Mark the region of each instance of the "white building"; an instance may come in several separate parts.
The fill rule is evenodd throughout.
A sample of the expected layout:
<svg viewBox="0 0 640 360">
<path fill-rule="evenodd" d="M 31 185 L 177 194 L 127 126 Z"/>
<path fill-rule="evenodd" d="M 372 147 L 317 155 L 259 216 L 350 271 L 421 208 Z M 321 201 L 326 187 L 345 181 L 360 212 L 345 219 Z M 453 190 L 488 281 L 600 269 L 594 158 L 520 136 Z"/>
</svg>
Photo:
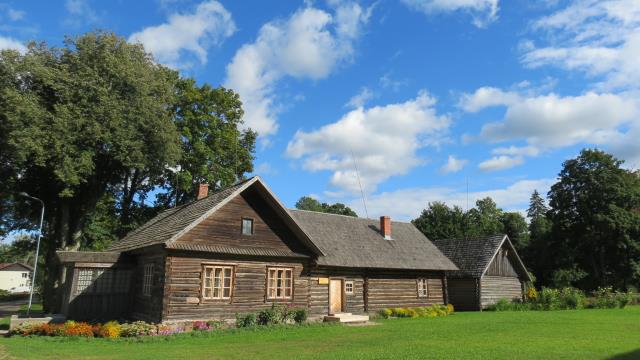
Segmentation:
<svg viewBox="0 0 640 360">
<path fill-rule="evenodd" d="M 25 293 L 30 291 L 33 267 L 20 263 L 0 263 L 0 289 L 9 291 L 13 293 Z"/>
</svg>

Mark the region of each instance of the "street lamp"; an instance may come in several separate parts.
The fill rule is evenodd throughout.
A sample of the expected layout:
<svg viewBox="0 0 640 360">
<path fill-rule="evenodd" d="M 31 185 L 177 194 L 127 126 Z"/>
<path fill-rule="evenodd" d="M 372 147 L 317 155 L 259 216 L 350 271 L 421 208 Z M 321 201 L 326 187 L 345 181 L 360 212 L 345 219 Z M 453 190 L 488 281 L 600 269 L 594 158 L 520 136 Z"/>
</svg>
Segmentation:
<svg viewBox="0 0 640 360">
<path fill-rule="evenodd" d="M 34 264 L 33 276 L 32 277 L 30 293 L 27 311 L 26 315 L 29 316 L 32 305 L 33 296 L 36 277 L 39 251 L 40 242 L 42 235 L 42 231 L 44 215 L 45 207 L 44 203 L 41 199 L 31 196 L 25 192 L 21 192 L 19 195 L 30 199 L 39 201 L 42 205 L 40 221 L 36 249 Z"/>
</svg>

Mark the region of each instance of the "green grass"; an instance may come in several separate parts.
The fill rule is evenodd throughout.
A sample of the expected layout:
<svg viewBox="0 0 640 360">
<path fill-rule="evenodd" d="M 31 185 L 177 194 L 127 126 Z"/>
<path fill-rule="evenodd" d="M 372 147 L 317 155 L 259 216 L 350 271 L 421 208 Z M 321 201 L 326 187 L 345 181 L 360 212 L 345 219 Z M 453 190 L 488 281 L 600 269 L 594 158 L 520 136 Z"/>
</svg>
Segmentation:
<svg viewBox="0 0 640 360">
<path fill-rule="evenodd" d="M 328 326 L 310 326 L 216 333 L 197 336 L 186 334 L 170 337 L 145 338 L 139 341 L 126 340 L 51 338 L 24 338 L 16 337 L 0 339 L 0 349 L 17 359 L 196 359 L 429 359 L 640 359 L 640 306 L 623 309 L 599 310 L 459 313 L 443 318 L 398 319 L 380 320 L 381 325 L 358 327 Z"/>
</svg>

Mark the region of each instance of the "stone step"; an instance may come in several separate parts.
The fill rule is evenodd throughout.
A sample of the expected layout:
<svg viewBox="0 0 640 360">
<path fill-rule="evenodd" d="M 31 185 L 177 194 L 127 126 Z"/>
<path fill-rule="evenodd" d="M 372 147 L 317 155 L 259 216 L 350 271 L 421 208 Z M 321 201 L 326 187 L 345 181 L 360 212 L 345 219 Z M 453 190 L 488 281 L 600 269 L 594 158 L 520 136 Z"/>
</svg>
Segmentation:
<svg viewBox="0 0 640 360">
<path fill-rule="evenodd" d="M 347 324 L 360 323 L 365 323 L 369 321 L 369 316 L 365 315 L 354 315 L 350 313 L 339 313 L 341 314 L 328 315 L 324 317 L 324 322 L 338 322 Z"/>
</svg>

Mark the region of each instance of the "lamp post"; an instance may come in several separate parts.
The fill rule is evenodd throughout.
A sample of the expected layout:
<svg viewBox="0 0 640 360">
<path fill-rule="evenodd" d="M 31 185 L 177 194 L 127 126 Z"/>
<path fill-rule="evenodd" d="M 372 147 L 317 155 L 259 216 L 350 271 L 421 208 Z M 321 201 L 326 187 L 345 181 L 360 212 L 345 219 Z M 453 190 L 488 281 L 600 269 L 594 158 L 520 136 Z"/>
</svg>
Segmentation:
<svg viewBox="0 0 640 360">
<path fill-rule="evenodd" d="M 38 260 L 40 243 L 42 235 L 42 231 L 44 215 L 45 207 L 44 203 L 41 199 L 31 196 L 25 192 L 21 192 L 19 195 L 30 199 L 39 201 L 42 204 L 40 221 L 36 249 L 34 264 L 33 277 L 32 275 L 30 294 L 28 304 L 27 313 L 26 311 L 27 317 L 30 315 L 30 311 L 32 306 L 32 302 L 36 277 Z"/>
</svg>

